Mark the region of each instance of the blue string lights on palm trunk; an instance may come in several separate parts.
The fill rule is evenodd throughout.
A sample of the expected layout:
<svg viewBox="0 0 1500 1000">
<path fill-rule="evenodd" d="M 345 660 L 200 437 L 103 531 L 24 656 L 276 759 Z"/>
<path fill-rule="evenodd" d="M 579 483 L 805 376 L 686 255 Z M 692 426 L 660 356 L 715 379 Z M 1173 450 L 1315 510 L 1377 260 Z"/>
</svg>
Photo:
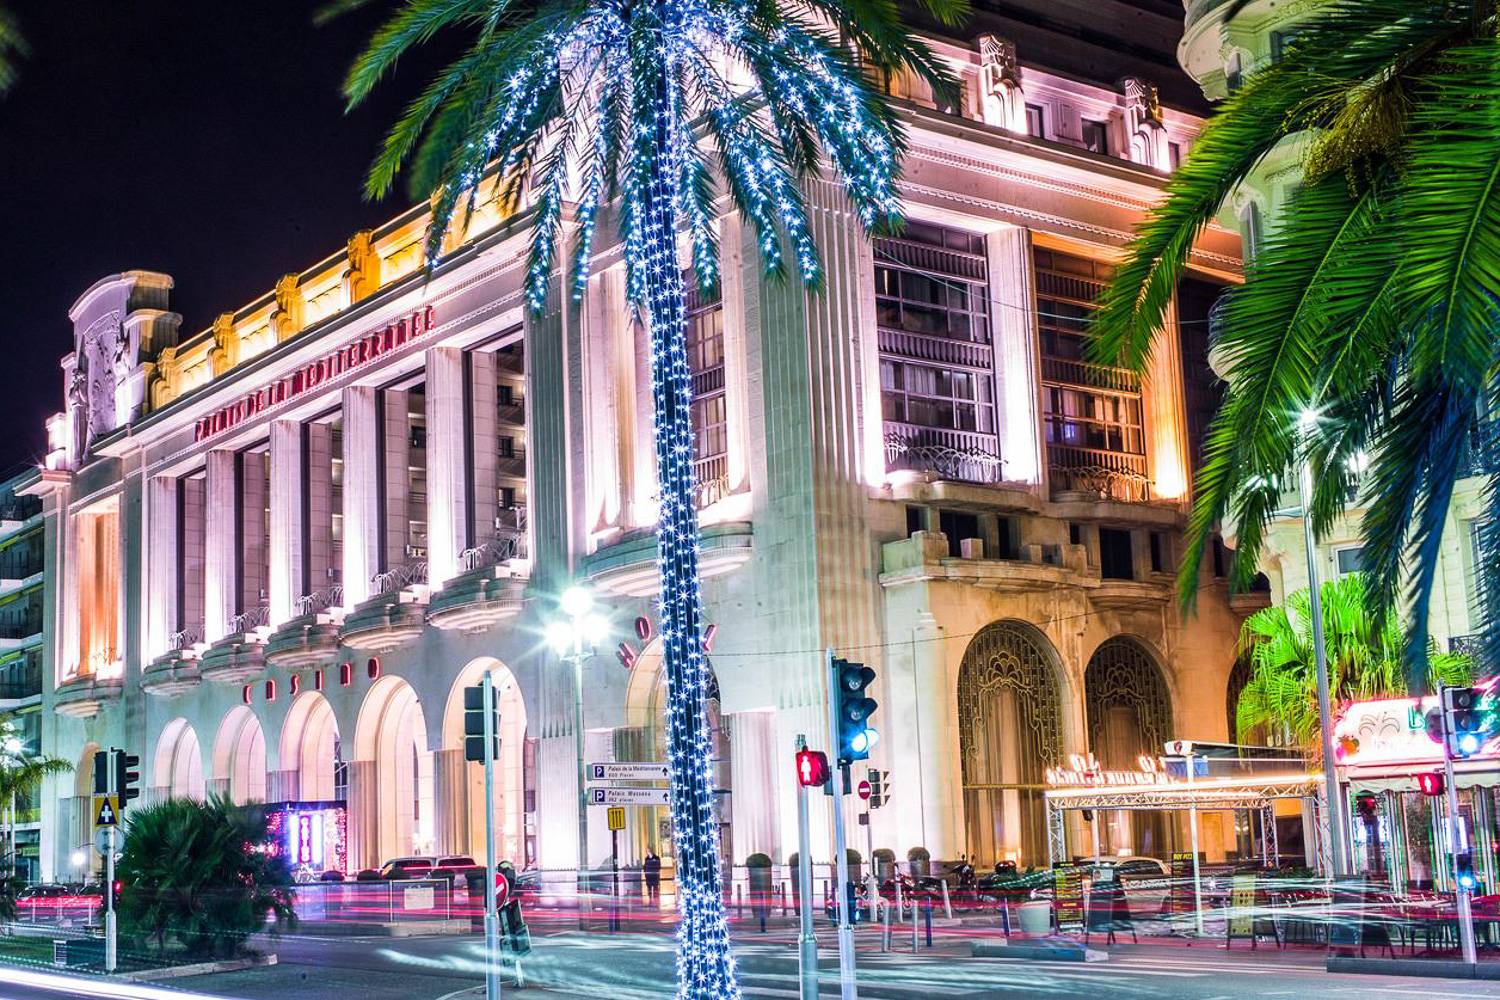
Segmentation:
<svg viewBox="0 0 1500 1000">
<path fill-rule="evenodd" d="M 846 5 L 840 0 L 540 0 L 523 7 L 504 0 L 407 0 L 356 63 L 344 88 L 353 103 L 362 100 L 404 53 L 444 27 L 462 27 L 479 35 L 465 54 L 439 74 L 396 125 L 366 185 L 380 196 L 407 165 L 418 195 L 433 197 L 426 250 L 435 267 L 453 219 L 473 211 L 487 177 L 497 178 L 489 196 L 530 209 L 533 228 L 525 285 L 527 304 L 538 315 L 547 307 L 563 233 L 571 228 L 572 260 L 563 285 L 575 299 L 586 293 L 601 213 L 609 213 L 611 232 L 624 243 L 627 297 L 649 327 L 660 505 L 658 531 L 672 820 L 679 892 L 678 997 L 715 1000 L 739 996 L 724 913 L 711 736 L 706 715 L 708 668 L 702 646 L 691 377 L 686 350 L 686 288 L 678 248 L 685 237 L 698 290 L 712 293 L 719 282 L 717 227 L 725 195 L 754 237 L 767 273 L 781 278 L 790 269 L 810 289 L 821 283 L 821 268 L 799 182 L 825 163 L 838 175 L 855 219 L 867 232 L 898 224 L 897 171 L 904 137 L 877 84 L 881 74 L 909 70 L 951 99 L 958 86 L 925 44 L 907 35 L 891 5 Z M 964 16 L 963 0 L 917 0 L 944 21 Z"/>
</svg>

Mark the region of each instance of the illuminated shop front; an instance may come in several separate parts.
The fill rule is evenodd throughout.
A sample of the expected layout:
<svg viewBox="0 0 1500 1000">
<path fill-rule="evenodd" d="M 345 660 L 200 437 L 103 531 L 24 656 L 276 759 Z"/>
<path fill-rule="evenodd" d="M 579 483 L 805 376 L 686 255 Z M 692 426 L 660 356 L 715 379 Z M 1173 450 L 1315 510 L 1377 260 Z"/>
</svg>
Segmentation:
<svg viewBox="0 0 1500 1000">
<path fill-rule="evenodd" d="M 1436 695 L 1420 699 L 1387 699 L 1353 703 L 1345 707 L 1335 725 L 1335 753 L 1349 827 L 1355 869 L 1399 887 L 1445 890 L 1452 888 L 1447 799 L 1442 790 L 1443 748 L 1428 736 L 1426 714 L 1439 704 Z M 1459 810 L 1459 852 L 1472 851 L 1482 894 L 1493 892 L 1500 874 L 1500 736 L 1491 736 L 1472 757 L 1453 763 Z"/>
<path fill-rule="evenodd" d="M 345 872 L 348 868 L 347 813 L 343 802 L 289 802 L 275 804 L 267 808 L 267 826 L 272 853 L 287 859 L 296 881 L 314 881 L 325 871 Z"/>
</svg>

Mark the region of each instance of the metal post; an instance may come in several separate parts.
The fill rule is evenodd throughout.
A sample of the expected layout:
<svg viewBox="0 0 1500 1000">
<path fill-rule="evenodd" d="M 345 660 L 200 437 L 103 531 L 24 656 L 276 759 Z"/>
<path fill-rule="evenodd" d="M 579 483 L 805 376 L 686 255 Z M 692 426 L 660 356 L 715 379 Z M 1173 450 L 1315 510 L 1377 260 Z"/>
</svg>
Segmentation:
<svg viewBox="0 0 1500 1000">
<path fill-rule="evenodd" d="M 1333 718 L 1331 710 L 1326 645 L 1321 607 L 1319 569 L 1310 510 L 1313 488 L 1310 461 L 1304 450 L 1300 471 L 1304 534 L 1309 580 L 1310 612 L 1315 658 L 1325 790 L 1328 807 L 1328 820 L 1332 874 L 1340 876 L 1348 874 L 1348 854 L 1344 836 L 1344 820 L 1336 775 L 1333 738 Z M 1304 445 L 1310 437 L 1312 426 L 1311 418 L 1303 417 Z"/>
<path fill-rule="evenodd" d="M 1450 864 L 1456 865 L 1456 858 L 1460 848 L 1461 819 L 1454 777 L 1452 757 L 1449 748 L 1446 711 L 1442 707 L 1446 685 L 1440 684 L 1438 690 L 1440 715 L 1442 719 L 1444 740 L 1443 751 L 1448 822 L 1448 843 Z M 1477 958 L 1470 895 L 1469 891 L 1458 883 L 1455 867 L 1453 881 L 1458 917 L 1458 925 L 1463 961 L 1467 964 L 1476 964 Z"/>
<path fill-rule="evenodd" d="M 881 948 L 882 952 L 891 952 L 891 916 L 889 906 L 882 906 L 882 943 Z"/>
<path fill-rule="evenodd" d="M 1189 794 L 1190 844 L 1192 855 L 1193 884 L 1196 933 L 1200 937 L 1204 935 L 1204 926 L 1201 890 L 1201 874 L 1199 858 L 1199 836 L 1198 813 L 1191 791 L 1194 775 L 1194 765 L 1193 756 L 1190 752 L 1184 756 L 1187 770 L 1186 782 L 1190 789 Z"/>
<path fill-rule="evenodd" d="M 798 863 L 799 909 L 799 976 L 801 1000 L 818 1000 L 817 945 L 813 929 L 812 898 L 813 883 L 810 853 L 810 844 L 808 787 L 799 783 L 797 796 L 799 845 Z M 805 736 L 797 735 L 796 746 L 799 751 L 806 748 Z"/>
<path fill-rule="evenodd" d="M 945 916 L 948 919 L 952 919 L 952 911 L 947 880 L 945 878 L 940 880 Z"/>
<path fill-rule="evenodd" d="M 495 845 L 493 805 L 494 781 L 494 720 L 495 698 L 492 676 L 487 670 L 481 678 L 481 685 L 484 725 L 484 748 L 485 876 L 485 980 L 486 1000 L 501 1000 L 501 955 L 499 938 L 496 876 L 497 864 Z"/>
<path fill-rule="evenodd" d="M 112 973 L 117 969 L 117 927 L 114 886 L 115 878 L 116 826 L 107 826 L 106 883 L 105 897 L 108 904 L 105 913 L 105 971 Z M 118 820 L 118 810 L 115 818 Z"/>
<path fill-rule="evenodd" d="M 893 861 L 893 881 L 895 888 L 895 899 L 897 914 L 897 921 L 900 922 L 904 920 L 904 906 L 901 875 L 897 864 Z"/>
<path fill-rule="evenodd" d="M 582 634 L 577 634 L 574 641 L 574 652 L 570 658 L 574 669 L 575 689 L 575 739 L 578 767 L 578 871 L 579 919 L 582 926 L 588 901 L 586 875 L 588 851 L 588 805 L 587 768 L 584 741 L 583 682 L 583 665 L 586 655 L 584 651 Z"/>
<path fill-rule="evenodd" d="M 618 854 L 618 830 L 611 830 L 612 894 L 611 898 L 610 929 L 611 933 L 617 932 L 619 928 L 619 898 L 620 894 Z"/>
<path fill-rule="evenodd" d="M 843 1000 L 857 1000 L 855 957 L 847 887 L 849 877 L 843 809 L 844 788 L 849 776 L 848 764 L 839 763 L 840 774 L 834 779 L 833 811 L 837 877 L 836 888 L 839 918 L 838 933 L 841 996 Z M 833 652 L 830 648 L 827 652 L 829 735 L 830 741 L 836 741 L 839 729 L 837 715 L 837 681 L 833 660 Z M 837 756 L 837 748 L 833 747 L 833 756 Z"/>
</svg>

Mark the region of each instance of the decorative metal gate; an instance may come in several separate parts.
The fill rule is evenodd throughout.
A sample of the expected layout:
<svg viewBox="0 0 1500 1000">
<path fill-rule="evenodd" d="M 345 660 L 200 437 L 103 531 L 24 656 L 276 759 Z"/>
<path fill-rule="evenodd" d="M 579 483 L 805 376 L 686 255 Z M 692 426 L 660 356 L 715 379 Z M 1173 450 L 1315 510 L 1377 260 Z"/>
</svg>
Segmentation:
<svg viewBox="0 0 1500 1000">
<path fill-rule="evenodd" d="M 1165 742 L 1173 737 L 1172 713 L 1169 693 L 1156 661 L 1138 642 L 1126 637 L 1114 637 L 1099 645 L 1085 670 L 1085 696 L 1089 748 L 1106 769 L 1132 769 L 1140 755 L 1160 755 Z M 1112 853 L 1122 850 L 1164 857 L 1175 838 L 1175 829 L 1163 814 L 1154 812 L 1120 813 L 1094 827 L 1101 840 L 1095 850 Z"/>
<path fill-rule="evenodd" d="M 1047 835 L 1042 794 L 1044 767 L 1061 756 L 1062 717 L 1058 658 L 1040 633 L 1020 623 L 1002 622 L 989 625 L 976 635 L 964 653 L 958 683 L 961 767 L 968 851 L 971 862 L 988 863 L 1011 854 L 1022 864 L 1045 864 Z"/>
</svg>

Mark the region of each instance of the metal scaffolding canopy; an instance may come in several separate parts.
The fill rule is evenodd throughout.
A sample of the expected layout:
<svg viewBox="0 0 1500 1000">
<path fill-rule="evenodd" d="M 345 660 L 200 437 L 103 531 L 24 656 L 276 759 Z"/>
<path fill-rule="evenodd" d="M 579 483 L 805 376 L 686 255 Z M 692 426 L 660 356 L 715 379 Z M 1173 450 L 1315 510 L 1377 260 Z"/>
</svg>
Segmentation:
<svg viewBox="0 0 1500 1000">
<path fill-rule="evenodd" d="M 1066 787 L 1050 789 L 1044 793 L 1048 809 L 1060 811 L 1088 809 L 1093 810 L 1254 810 L 1269 807 L 1273 800 L 1317 796 L 1319 776 L 1311 774 L 1290 775 L 1227 779 L 1210 778 L 1196 781 L 1170 780 L 1131 785 Z"/>
</svg>

